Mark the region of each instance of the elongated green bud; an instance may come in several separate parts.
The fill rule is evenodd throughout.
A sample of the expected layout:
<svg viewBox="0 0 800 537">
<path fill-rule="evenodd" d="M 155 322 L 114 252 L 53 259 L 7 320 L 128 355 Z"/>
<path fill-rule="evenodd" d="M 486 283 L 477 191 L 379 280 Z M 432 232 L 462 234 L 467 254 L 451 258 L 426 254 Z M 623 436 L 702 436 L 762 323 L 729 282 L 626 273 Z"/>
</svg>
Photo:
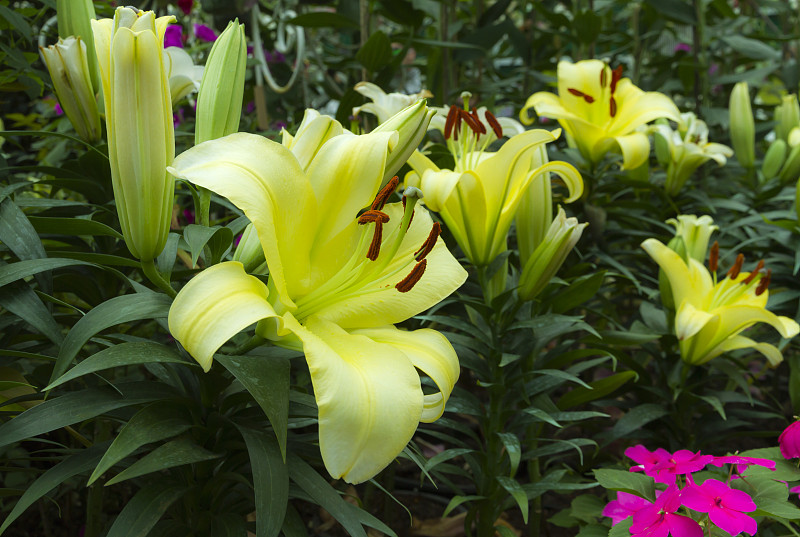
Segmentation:
<svg viewBox="0 0 800 537">
<path fill-rule="evenodd" d="M 553 223 L 552 183 L 548 172 L 542 180 L 533 181 L 521 198 L 515 218 L 515 224 L 517 232 L 517 242 L 520 258 L 520 264 L 524 267 L 534 252 L 544 239 Z M 546 144 L 540 144 L 533 151 L 530 169 L 538 168 L 549 162 Z"/>
<path fill-rule="evenodd" d="M 579 224 L 577 219 L 573 217 L 567 218 L 563 208 L 559 208 L 558 213 L 553 221 L 544 238 L 525 264 L 519 279 L 519 296 L 524 300 L 532 300 L 543 290 L 563 264 L 567 256 L 578 242 L 587 223 Z"/>
<path fill-rule="evenodd" d="M 773 179 L 781 169 L 786 159 L 788 151 L 788 145 L 783 139 L 778 138 L 770 145 L 765 155 L 762 165 L 762 173 L 765 180 Z"/>
<path fill-rule="evenodd" d="M 166 241 L 170 225 L 174 193 L 174 180 L 166 173 L 166 167 L 173 162 L 175 152 L 172 110 L 169 83 L 163 61 L 163 41 L 166 27 L 175 17 L 155 18 L 154 11 L 143 12 L 121 7 L 115 11 L 114 18 L 92 22 L 103 87 L 110 163 L 115 200 L 124 238 L 132 254 L 143 261 L 150 261 L 160 253 Z"/>
<path fill-rule="evenodd" d="M 419 145 L 426 133 L 431 120 L 435 112 L 427 107 L 426 99 L 421 99 L 415 103 L 405 108 L 378 126 L 373 132 L 383 132 L 398 131 L 399 139 L 397 143 L 391 150 L 388 156 L 382 186 L 388 183 L 406 162 Z"/>
<path fill-rule="evenodd" d="M 85 141 L 94 143 L 101 138 L 101 122 L 96 99 L 91 80 L 86 47 L 81 38 L 71 36 L 65 39 L 60 39 L 56 45 L 52 45 L 46 48 L 40 46 L 40 52 L 51 76 L 56 94 L 63 109 L 79 136 Z"/>
<path fill-rule="evenodd" d="M 782 97 L 782 103 L 775 108 L 776 132 L 777 137 L 782 140 L 788 142 L 788 138 L 790 133 L 793 128 L 800 126 L 800 104 L 795 94 L 790 94 Z"/>
<path fill-rule="evenodd" d="M 241 114 L 246 68 L 247 46 L 244 31 L 244 25 L 238 23 L 238 19 L 228 24 L 228 26 L 215 42 L 209 55 L 198 94 L 195 137 L 196 144 L 209 140 L 219 138 L 238 131 Z"/>
<path fill-rule="evenodd" d="M 730 124 L 730 135 L 735 154 L 740 164 L 746 168 L 753 168 L 755 159 L 755 128 L 749 93 L 749 88 L 747 82 L 739 82 L 734 87 L 731 93 L 729 104 Z"/>
<path fill-rule="evenodd" d="M 91 23 L 96 17 L 92 0 L 57 0 L 56 9 L 59 37 L 64 38 L 71 36 L 79 37 L 86 47 L 88 67 L 92 87 L 95 93 L 100 89 L 100 78 L 94 44 L 94 38 Z"/>
</svg>

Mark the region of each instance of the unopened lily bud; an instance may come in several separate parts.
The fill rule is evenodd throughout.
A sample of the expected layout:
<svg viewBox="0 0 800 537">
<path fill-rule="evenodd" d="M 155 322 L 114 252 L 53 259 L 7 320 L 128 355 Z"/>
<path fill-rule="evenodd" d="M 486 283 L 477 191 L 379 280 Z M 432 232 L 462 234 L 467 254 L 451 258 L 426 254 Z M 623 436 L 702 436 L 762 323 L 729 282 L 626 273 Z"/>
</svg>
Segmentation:
<svg viewBox="0 0 800 537">
<path fill-rule="evenodd" d="M 386 132 L 397 131 L 399 135 L 399 141 L 391 149 L 387 160 L 382 185 L 387 184 L 407 161 L 412 153 L 416 150 L 426 133 L 431 120 L 435 112 L 427 107 L 425 99 L 421 99 L 415 103 L 405 108 L 378 126 L 373 132 Z"/>
<path fill-rule="evenodd" d="M 660 125 L 664 127 L 653 128 L 653 137 L 655 153 L 657 160 L 662 167 L 667 168 L 672 159 L 670 139 L 672 135 L 672 129 L 669 128 L 669 122 L 664 119 L 660 119 L 655 122 L 655 125 Z"/>
<path fill-rule="evenodd" d="M 580 238 L 587 223 L 578 223 L 577 219 L 573 217 L 567 218 L 563 208 L 559 208 L 558 212 L 543 240 L 536 249 L 525 264 L 519 279 L 519 296 L 524 300 L 532 300 L 544 289 L 559 269 Z"/>
<path fill-rule="evenodd" d="M 87 57 L 89 74 L 94 93 L 98 92 L 101 83 L 98 69 L 97 58 L 95 53 L 94 38 L 91 23 L 96 17 L 92 0 L 57 0 L 56 9 L 59 37 L 64 38 L 71 36 L 79 37 L 85 45 Z"/>
<path fill-rule="evenodd" d="M 521 266 L 525 266 L 535 250 L 541 244 L 552 224 L 553 218 L 552 184 L 549 173 L 545 173 L 543 177 L 533 181 L 521 198 L 515 218 L 515 224 L 517 232 L 517 244 L 519 252 Z M 539 168 L 549 161 L 545 144 L 542 144 L 534 149 L 531 161 L 531 169 Z"/>
<path fill-rule="evenodd" d="M 241 114 L 246 69 L 247 47 L 244 31 L 244 25 L 239 23 L 238 21 L 230 22 L 224 32 L 215 41 L 207 60 L 203 77 L 197 99 L 197 109 L 195 135 L 195 144 L 218 138 L 238 131 Z"/>
<path fill-rule="evenodd" d="M 665 222 L 675 227 L 675 239 L 680 239 L 681 246 L 677 246 L 678 242 L 674 240 L 667 244 L 672 249 L 681 255 L 684 259 L 691 258 L 703 264 L 707 256 L 708 246 L 711 234 L 719 228 L 710 216 L 706 215 L 698 217 L 694 215 L 679 215 L 674 219 L 670 219 Z M 674 242 L 676 247 L 672 248 Z"/>
<path fill-rule="evenodd" d="M 174 20 L 172 16 L 156 19 L 153 11 L 141 12 L 130 8 L 118 7 L 113 18 L 92 22 L 96 49 L 102 79 L 113 189 L 123 235 L 132 254 L 143 261 L 150 261 L 160 253 L 166 241 L 170 225 L 174 193 L 174 181 L 165 168 L 173 162 L 175 149 L 170 91 L 162 53 L 164 34 L 168 23 Z"/>
<path fill-rule="evenodd" d="M 787 143 L 783 139 L 779 138 L 772 142 L 767 151 L 762 164 L 762 173 L 766 181 L 775 177 L 781 169 L 787 157 L 788 147 Z"/>
<path fill-rule="evenodd" d="M 786 182 L 794 180 L 800 177 L 800 127 L 795 127 L 789 132 L 788 143 L 789 151 L 784 163 L 778 175 L 781 182 Z"/>
<path fill-rule="evenodd" d="M 307 169 L 314 157 L 325 142 L 344 133 L 343 127 L 335 119 L 321 114 L 314 109 L 306 109 L 303 119 L 294 136 L 290 134 L 284 129 L 282 133 L 282 144 L 294 154 L 303 170 Z"/>
<path fill-rule="evenodd" d="M 265 262 L 265 254 L 256 230 L 251 222 L 245 229 L 237 246 L 232 256 L 232 260 L 241 262 L 244 266 L 246 272 L 251 273 L 258 267 Z"/>
<path fill-rule="evenodd" d="M 734 87 L 731 93 L 729 104 L 730 124 L 730 135 L 735 154 L 740 164 L 746 168 L 752 168 L 755 160 L 755 128 L 749 93 L 749 88 L 747 82 L 739 82 Z"/>
<path fill-rule="evenodd" d="M 59 103 L 80 137 L 87 142 L 97 142 L 101 136 L 101 122 L 96 99 L 91 80 L 89 66 L 87 59 L 87 48 L 80 37 L 71 36 L 65 39 L 60 39 L 56 45 L 52 45 L 46 48 L 40 46 L 40 52 L 50 74 Z"/>
<path fill-rule="evenodd" d="M 775 108 L 776 134 L 780 140 L 788 141 L 789 134 L 793 128 L 800 126 L 800 104 L 795 94 L 790 94 L 782 97 L 782 103 Z"/>
</svg>

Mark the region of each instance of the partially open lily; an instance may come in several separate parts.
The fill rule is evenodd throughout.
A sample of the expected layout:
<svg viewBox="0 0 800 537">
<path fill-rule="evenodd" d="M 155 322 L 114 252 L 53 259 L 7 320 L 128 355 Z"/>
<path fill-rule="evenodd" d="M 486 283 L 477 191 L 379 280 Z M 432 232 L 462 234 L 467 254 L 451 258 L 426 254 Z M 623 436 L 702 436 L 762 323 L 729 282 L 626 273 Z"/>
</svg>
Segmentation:
<svg viewBox="0 0 800 537">
<path fill-rule="evenodd" d="M 204 68 L 202 65 L 194 65 L 192 58 L 183 48 L 177 47 L 166 47 L 164 50 L 164 63 L 170 86 L 171 99 L 173 106 L 183 98 L 199 89 L 202 79 Z"/>
<path fill-rule="evenodd" d="M 558 96 L 548 92 L 538 92 L 530 96 L 520 112 L 520 119 L 525 124 L 533 123 L 528 111 L 533 108 L 539 116 L 558 120 L 566 132 L 570 145 L 577 147 L 585 159 L 596 166 L 611 149 L 618 148 L 622 154 L 622 169 L 635 169 L 647 160 L 651 148 L 646 134 L 636 129 L 659 118 L 666 118 L 681 123 L 680 112 L 670 98 L 658 92 L 643 92 L 627 78 L 622 78 L 622 66 L 612 70 L 606 63 L 599 60 L 586 60 L 575 63 L 560 61 L 557 68 Z"/>
<path fill-rule="evenodd" d="M 686 262 L 679 254 L 655 239 L 647 239 L 641 244 L 645 250 L 659 265 L 669 279 L 673 300 L 677 307 L 675 319 L 675 332 L 678 337 L 682 359 L 689 364 L 698 365 L 705 363 L 725 352 L 746 348 L 752 348 L 764 354 L 770 364 L 774 366 L 783 360 L 781 352 L 774 345 L 755 341 L 742 335 L 741 332 L 759 322 L 770 324 L 785 338 L 795 337 L 800 330 L 797 322 L 784 316 L 777 316 L 766 309 L 771 271 L 763 272 L 763 261 L 751 272 L 740 272 L 744 259 L 741 254 L 724 279 L 717 281 L 718 245 L 712 245 L 708 268 L 691 257 Z"/>
<path fill-rule="evenodd" d="M 419 188 L 423 192 L 425 204 L 432 210 L 439 212 L 442 218 L 469 260 L 478 267 L 487 265 L 506 248 L 506 238 L 518 206 L 529 185 L 535 180 L 549 180 L 548 172 L 558 173 L 567 185 L 570 193 L 569 201 L 577 199 L 583 191 L 583 183 L 579 172 L 570 164 L 560 161 L 548 162 L 540 166 L 535 165 L 534 154 L 542 145 L 557 139 L 561 131 L 529 130 L 511 137 L 497 152 L 488 151 L 488 143 L 504 136 L 503 128 L 490 112 L 486 116 L 491 129 L 487 129 L 476 117 L 478 112 L 452 106 L 444 135 L 455 162 L 453 170 L 441 169 L 419 152 L 409 162 L 414 171 L 405 176 L 406 184 Z"/>
<path fill-rule="evenodd" d="M 397 142 L 397 132 L 381 132 L 358 136 L 342 133 L 341 125 L 330 119 L 308 122 L 294 137 L 286 135 L 285 146 L 253 134 L 238 133 L 197 145 L 176 158 L 170 173 L 226 197 L 246 214 L 257 231 L 269 270 L 268 284 L 246 273 L 239 262 L 224 262 L 202 271 L 179 292 L 169 313 L 170 332 L 207 371 L 217 350 L 231 337 L 256 322 L 256 333 L 280 345 L 305 351 L 319 411 L 320 450 L 330 475 L 355 483 L 369 479 L 392 461 L 408 443 L 420 421 L 434 421 L 439 417 L 459 375 L 459 364 L 452 346 L 441 333 L 428 329 L 405 331 L 392 326 L 431 307 L 460 287 L 467 275 L 439 237 L 439 228 L 410 191 L 402 203 L 386 203 L 398 185 L 396 179 L 379 191 L 390 147 Z M 417 369 L 428 374 L 440 392 L 423 394 Z"/>
<path fill-rule="evenodd" d="M 722 144 L 708 142 L 708 128 L 705 122 L 696 117 L 694 113 L 688 112 L 681 115 L 683 127 L 673 130 L 669 125 L 663 124 L 655 125 L 649 128 L 657 138 L 655 144 L 664 143 L 667 149 L 664 153 L 663 158 L 667 171 L 665 186 L 667 193 L 672 196 L 677 195 L 690 176 L 703 164 L 709 160 L 715 161 L 719 166 L 723 166 L 733 154 L 733 150 L 729 147 Z"/>
<path fill-rule="evenodd" d="M 389 93 L 384 92 L 382 88 L 370 82 L 362 81 L 354 87 L 355 91 L 363 95 L 373 101 L 357 107 L 353 107 L 353 115 L 358 115 L 361 111 L 371 113 L 377 117 L 379 123 L 383 123 L 403 109 L 413 104 L 421 99 L 425 99 L 434 96 L 431 92 L 424 89 L 415 94 Z"/>
</svg>

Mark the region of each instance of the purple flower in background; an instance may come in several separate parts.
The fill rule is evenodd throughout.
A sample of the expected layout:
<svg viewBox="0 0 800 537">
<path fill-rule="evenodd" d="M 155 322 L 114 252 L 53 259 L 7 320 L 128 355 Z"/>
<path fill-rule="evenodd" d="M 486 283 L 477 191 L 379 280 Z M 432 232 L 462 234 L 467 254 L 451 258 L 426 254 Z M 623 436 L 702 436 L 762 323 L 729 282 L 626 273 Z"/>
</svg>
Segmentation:
<svg viewBox="0 0 800 537">
<path fill-rule="evenodd" d="M 692 49 L 691 45 L 684 43 L 679 43 L 675 45 L 674 49 L 674 53 L 682 52 L 691 53 Z"/>
<path fill-rule="evenodd" d="M 164 41 L 164 47 L 183 47 L 182 36 L 182 26 L 175 24 L 168 26 L 165 32 Z"/>
<path fill-rule="evenodd" d="M 711 77 L 712 76 L 716 74 L 719 70 L 719 64 L 715 63 L 713 63 L 709 66 L 708 73 Z"/>
<path fill-rule="evenodd" d="M 193 0 L 177 0 L 177 4 L 178 6 L 182 11 L 185 15 L 189 15 L 191 12 L 193 5 Z"/>
<path fill-rule="evenodd" d="M 56 101 L 54 108 L 56 115 L 60 116 L 64 114 L 63 110 L 59 103 Z"/>
<path fill-rule="evenodd" d="M 176 128 L 181 124 L 183 123 L 184 119 L 184 113 L 182 108 L 178 109 L 177 113 L 173 113 L 173 120 L 174 128 Z"/>
<path fill-rule="evenodd" d="M 194 25 L 194 32 L 196 37 L 202 41 L 209 42 L 213 42 L 217 39 L 217 35 L 215 31 L 211 28 L 205 25 L 196 23 Z"/>
<path fill-rule="evenodd" d="M 183 215 L 187 223 L 187 225 L 192 224 L 195 222 L 195 214 L 193 210 L 185 209 L 184 208 Z"/>
<path fill-rule="evenodd" d="M 246 114 L 250 114 L 254 112 L 255 110 L 255 102 L 253 101 L 249 101 L 245 106 L 245 112 Z"/>
<path fill-rule="evenodd" d="M 681 503 L 690 509 L 700 512 L 708 513 L 710 520 L 721 529 L 733 536 L 743 532 L 753 535 L 757 532 L 757 523 L 754 518 L 743 513 L 755 511 L 757 507 L 750 496 L 743 491 L 731 488 L 723 482 L 713 479 L 708 479 L 700 485 L 692 484 L 687 485 L 681 492 Z"/>
<path fill-rule="evenodd" d="M 780 450 L 784 458 L 789 459 L 800 457 L 800 421 L 795 421 L 786 428 L 781 434 L 778 439 Z"/>
</svg>

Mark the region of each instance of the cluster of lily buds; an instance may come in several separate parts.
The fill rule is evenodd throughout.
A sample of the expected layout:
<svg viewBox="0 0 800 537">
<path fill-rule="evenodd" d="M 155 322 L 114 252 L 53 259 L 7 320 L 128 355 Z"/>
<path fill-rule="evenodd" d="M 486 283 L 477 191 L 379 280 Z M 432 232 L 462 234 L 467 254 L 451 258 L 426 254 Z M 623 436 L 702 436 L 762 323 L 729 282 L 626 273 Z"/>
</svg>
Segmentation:
<svg viewBox="0 0 800 537">
<path fill-rule="evenodd" d="M 755 465 L 764 467 L 774 471 L 776 464 L 774 460 L 736 455 L 718 457 L 682 449 L 672 453 L 660 448 L 650 453 L 642 444 L 626 449 L 625 454 L 636 463 L 630 470 L 644 473 L 658 483 L 666 485 L 664 490 L 656 489 L 654 498 L 648 498 L 625 492 L 617 492 L 617 499 L 608 503 L 602 513 L 611 518 L 613 526 L 630 518 L 629 533 L 634 536 L 671 535 L 686 537 L 701 537 L 705 534 L 698 520 L 708 519 L 704 523 L 717 528 L 733 536 L 743 532 L 754 536 L 759 526 L 751 514 L 758 508 L 750 494 L 742 490 L 746 485 L 738 486 L 746 480 L 737 478 L 749 467 Z M 727 464 L 732 466 L 727 481 L 693 475 L 705 470 L 708 465 L 721 467 Z"/>
</svg>

